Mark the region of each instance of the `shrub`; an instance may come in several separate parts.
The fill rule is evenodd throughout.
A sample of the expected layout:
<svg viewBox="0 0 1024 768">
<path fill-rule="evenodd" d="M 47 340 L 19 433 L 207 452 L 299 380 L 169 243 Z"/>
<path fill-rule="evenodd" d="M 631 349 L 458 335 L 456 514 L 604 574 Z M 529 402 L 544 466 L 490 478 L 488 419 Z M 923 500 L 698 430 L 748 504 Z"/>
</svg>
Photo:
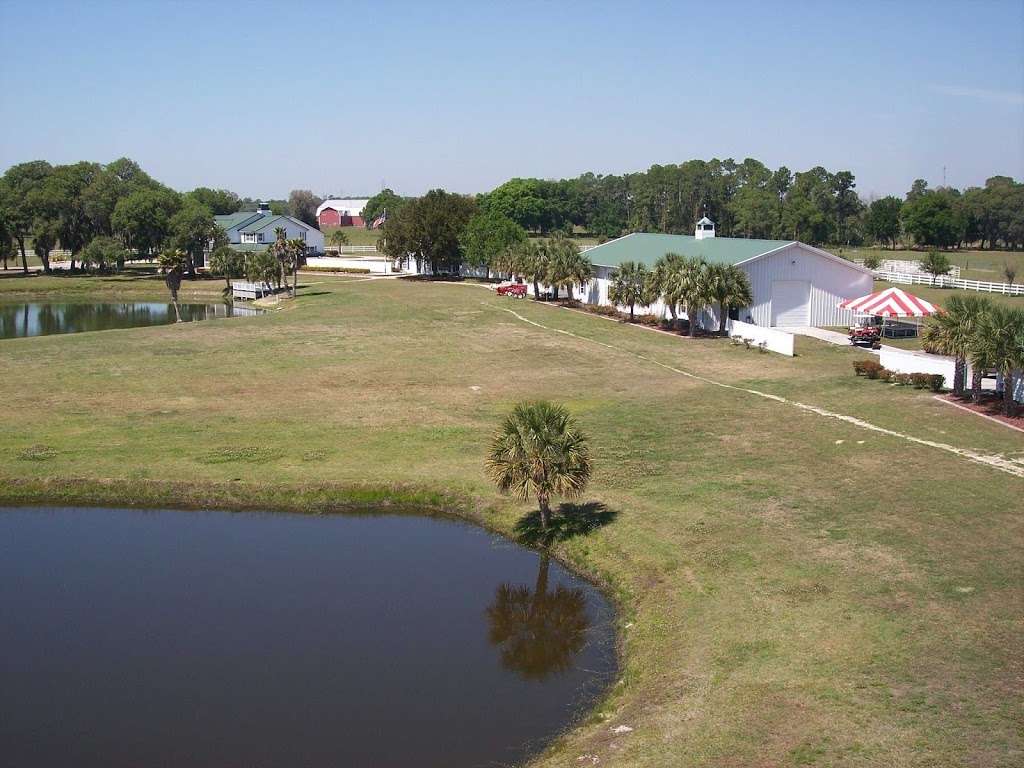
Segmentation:
<svg viewBox="0 0 1024 768">
<path fill-rule="evenodd" d="M 927 389 L 930 385 L 930 375 L 925 373 L 914 373 L 910 375 L 911 382 L 916 389 Z"/>
<path fill-rule="evenodd" d="M 895 383 L 895 379 L 898 373 L 882 367 L 879 372 L 879 378 L 889 383 Z"/>
<path fill-rule="evenodd" d="M 928 376 L 928 385 L 932 392 L 939 392 L 943 390 L 945 385 L 945 377 L 941 374 L 932 374 Z"/>
<path fill-rule="evenodd" d="M 876 360 L 865 360 L 861 362 L 861 370 L 866 377 L 873 380 L 880 378 L 881 371 L 884 370 L 881 364 Z"/>
<path fill-rule="evenodd" d="M 910 385 L 912 382 L 912 374 L 901 373 L 897 373 L 893 378 L 897 384 L 904 386 Z"/>
</svg>

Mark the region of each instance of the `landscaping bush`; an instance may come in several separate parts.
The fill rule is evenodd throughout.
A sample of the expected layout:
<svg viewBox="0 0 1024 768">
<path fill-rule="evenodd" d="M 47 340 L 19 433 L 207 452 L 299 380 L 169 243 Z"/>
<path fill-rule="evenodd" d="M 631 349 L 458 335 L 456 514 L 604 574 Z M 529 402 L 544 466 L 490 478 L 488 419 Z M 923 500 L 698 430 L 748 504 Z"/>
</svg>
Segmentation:
<svg viewBox="0 0 1024 768">
<path fill-rule="evenodd" d="M 910 377 L 912 385 L 917 389 L 927 389 L 930 385 L 930 375 L 923 373 L 912 373 Z"/>
<path fill-rule="evenodd" d="M 928 385 L 932 392 L 940 392 L 944 389 L 945 383 L 945 377 L 940 374 L 931 374 L 928 378 Z"/>
<path fill-rule="evenodd" d="M 859 361 L 861 364 L 861 372 L 869 379 L 879 379 L 882 371 L 885 370 L 877 360 L 865 360 L 863 361 Z"/>
<path fill-rule="evenodd" d="M 895 383 L 900 385 L 905 386 L 909 385 L 913 383 L 912 378 L 912 374 L 898 373 L 894 376 Z"/>
</svg>

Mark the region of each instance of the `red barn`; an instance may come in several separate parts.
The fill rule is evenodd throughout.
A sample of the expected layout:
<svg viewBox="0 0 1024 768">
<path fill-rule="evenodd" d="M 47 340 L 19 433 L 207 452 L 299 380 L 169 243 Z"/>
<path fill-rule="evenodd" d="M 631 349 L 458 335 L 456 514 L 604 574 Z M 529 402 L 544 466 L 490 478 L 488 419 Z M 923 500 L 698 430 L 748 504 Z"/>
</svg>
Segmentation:
<svg viewBox="0 0 1024 768">
<path fill-rule="evenodd" d="M 363 211 L 369 199 L 330 199 L 323 202 L 317 209 L 317 219 L 321 230 L 328 227 L 364 226 L 365 222 L 362 216 Z"/>
</svg>

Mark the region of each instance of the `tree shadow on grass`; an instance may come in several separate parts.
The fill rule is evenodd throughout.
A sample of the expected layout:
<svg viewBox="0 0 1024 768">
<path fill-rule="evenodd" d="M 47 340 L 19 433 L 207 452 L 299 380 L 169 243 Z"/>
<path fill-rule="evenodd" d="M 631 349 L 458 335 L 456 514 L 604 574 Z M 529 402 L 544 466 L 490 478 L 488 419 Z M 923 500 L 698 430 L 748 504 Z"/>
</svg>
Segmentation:
<svg viewBox="0 0 1024 768">
<path fill-rule="evenodd" d="M 581 504 L 565 503 L 560 504 L 557 511 L 552 514 L 546 531 L 542 529 L 539 511 L 533 511 L 519 520 L 513 528 L 519 542 L 530 547 L 545 547 L 557 542 L 562 542 L 578 536 L 585 536 L 615 520 L 619 513 L 598 502 L 589 502 Z"/>
</svg>

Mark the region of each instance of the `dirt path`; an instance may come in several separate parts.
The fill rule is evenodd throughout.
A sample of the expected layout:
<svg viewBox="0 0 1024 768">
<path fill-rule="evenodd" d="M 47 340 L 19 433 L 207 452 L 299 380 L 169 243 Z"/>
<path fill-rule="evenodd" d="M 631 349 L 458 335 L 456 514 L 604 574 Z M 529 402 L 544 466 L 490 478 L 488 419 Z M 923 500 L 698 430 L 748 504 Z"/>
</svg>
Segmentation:
<svg viewBox="0 0 1024 768">
<path fill-rule="evenodd" d="M 941 450 L 1014 476 L 1024 478 L 1024 464 L 996 455 L 986 454 L 940 442 L 925 439 L 879 426 L 855 417 L 757 390 L 724 383 L 662 363 L 647 356 L 611 344 L 575 334 L 569 331 L 551 327 L 527 318 L 512 309 L 481 301 L 484 306 L 500 311 L 507 312 L 523 322 L 545 330 L 571 337 L 589 343 L 596 344 L 639 359 L 676 374 L 714 386 L 744 393 L 769 400 L 828 418 L 844 422 L 863 429 L 897 438 L 908 442 Z"/>
</svg>

